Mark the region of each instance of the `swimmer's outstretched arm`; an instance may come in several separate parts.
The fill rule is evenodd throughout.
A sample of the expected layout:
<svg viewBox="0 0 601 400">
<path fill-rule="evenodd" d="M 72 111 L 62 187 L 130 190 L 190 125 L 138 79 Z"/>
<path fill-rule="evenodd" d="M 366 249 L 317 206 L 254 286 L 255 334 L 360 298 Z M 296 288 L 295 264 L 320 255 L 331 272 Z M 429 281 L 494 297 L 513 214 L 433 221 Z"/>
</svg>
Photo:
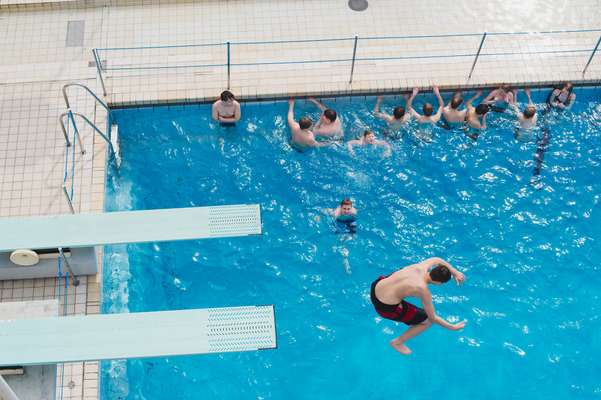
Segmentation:
<svg viewBox="0 0 601 400">
<path fill-rule="evenodd" d="M 528 100 L 528 105 L 530 105 L 534 106 L 534 102 L 533 104 L 531 97 L 531 92 L 529 88 L 525 88 L 524 91 L 526 93 Z M 517 96 L 517 89 L 516 91 L 516 98 Z"/>
<path fill-rule="evenodd" d="M 321 111 L 325 111 L 326 109 L 326 107 L 321 103 L 314 98 L 313 97 L 309 97 L 308 100 L 316 105 Z"/>
<path fill-rule="evenodd" d="M 382 96 L 378 96 L 373 110 L 374 114 L 377 118 L 383 119 L 389 122 L 392 119 L 391 116 L 385 113 L 381 112 L 379 108 L 382 100 Z"/>
<path fill-rule="evenodd" d="M 418 88 L 414 88 L 410 97 L 407 103 L 407 108 L 411 115 L 416 116 L 414 117 L 419 118 L 422 116 L 414 110 L 412 106 L 413 101 L 415 97 L 419 92 L 419 90 Z"/>
<path fill-rule="evenodd" d="M 435 122 L 439 120 L 442 114 L 444 106 L 444 103 L 442 98 L 440 94 L 439 88 L 437 86 L 433 86 L 433 91 L 437 98 L 439 103 L 439 105 L 438 109 L 436 113 L 432 118 Z"/>
<path fill-rule="evenodd" d="M 289 106 L 287 117 L 288 123 L 288 124 L 291 129 L 300 129 L 300 128 L 299 124 L 295 121 L 294 116 L 294 108 L 295 100 L 290 98 L 288 102 Z"/>
<path fill-rule="evenodd" d="M 378 140 L 377 139 L 376 144 L 382 147 L 384 147 L 385 150 L 383 155 L 386 157 L 390 156 L 392 152 L 392 149 L 389 143 L 383 140 Z"/>
<path fill-rule="evenodd" d="M 494 102 L 494 98 L 495 98 L 498 92 L 498 89 L 493 89 L 485 98 L 483 101 L 483 103 L 485 103 L 489 104 Z"/>
<path fill-rule="evenodd" d="M 351 141 L 347 142 L 347 146 L 348 150 L 351 155 L 355 155 L 354 151 L 353 150 L 353 145 L 360 145 L 362 144 L 361 140 L 354 139 L 356 140 L 349 140 Z"/>
<path fill-rule="evenodd" d="M 481 96 L 482 92 L 483 91 L 479 90 L 475 93 L 475 95 L 470 98 L 466 103 L 466 107 L 468 107 L 469 108 L 475 100 Z"/>
<path fill-rule="evenodd" d="M 420 297 L 426 313 L 430 321 L 443 327 L 450 330 L 459 330 L 464 328 L 466 322 L 464 321 L 454 324 L 452 324 L 437 315 L 433 306 L 431 294 L 425 288 L 425 291 Z"/>
</svg>

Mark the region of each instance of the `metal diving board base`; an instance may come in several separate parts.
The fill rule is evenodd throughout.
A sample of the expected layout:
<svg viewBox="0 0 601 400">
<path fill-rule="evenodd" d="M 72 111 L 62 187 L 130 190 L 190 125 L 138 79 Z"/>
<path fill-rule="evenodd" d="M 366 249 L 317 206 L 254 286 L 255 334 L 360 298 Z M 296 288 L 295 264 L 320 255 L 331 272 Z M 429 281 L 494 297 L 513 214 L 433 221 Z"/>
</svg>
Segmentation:
<svg viewBox="0 0 601 400">
<path fill-rule="evenodd" d="M 81 214 L 18 218 L 0 218 L 0 232 L 4 233 L 0 246 L 0 253 L 21 249 L 42 249 L 87 247 L 99 245 L 185 240 L 255 235 L 261 234 L 261 221 L 260 206 L 256 204 L 184 208 Z"/>
<path fill-rule="evenodd" d="M 273 349 L 277 347 L 274 309 L 272 305 L 262 306 L 252 306 L 135 313 L 87 315 L 0 321 L 0 366 L 21 365 L 38 365 L 103 360 L 185 355 Z"/>
</svg>

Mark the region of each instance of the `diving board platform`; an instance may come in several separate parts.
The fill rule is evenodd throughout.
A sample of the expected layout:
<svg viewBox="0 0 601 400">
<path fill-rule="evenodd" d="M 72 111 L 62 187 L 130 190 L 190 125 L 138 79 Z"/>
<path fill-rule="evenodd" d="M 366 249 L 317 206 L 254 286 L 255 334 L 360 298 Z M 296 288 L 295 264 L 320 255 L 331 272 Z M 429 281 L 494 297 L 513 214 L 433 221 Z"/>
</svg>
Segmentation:
<svg viewBox="0 0 601 400">
<path fill-rule="evenodd" d="M 4 233 L 0 245 L 0 253 L 21 249 L 37 249 L 72 248 L 129 243 L 157 242 L 255 235 L 261 234 L 261 219 L 260 206 L 256 204 L 184 208 L 81 214 L 34 217 L 0 218 L 0 232 Z"/>
<path fill-rule="evenodd" d="M 268 305 L 154 312 L 111 314 L 11 320 L 0 321 L 0 366 L 21 365 L 40 365 L 87 361 L 201 354 L 275 349 L 277 345 L 274 306 Z"/>
</svg>

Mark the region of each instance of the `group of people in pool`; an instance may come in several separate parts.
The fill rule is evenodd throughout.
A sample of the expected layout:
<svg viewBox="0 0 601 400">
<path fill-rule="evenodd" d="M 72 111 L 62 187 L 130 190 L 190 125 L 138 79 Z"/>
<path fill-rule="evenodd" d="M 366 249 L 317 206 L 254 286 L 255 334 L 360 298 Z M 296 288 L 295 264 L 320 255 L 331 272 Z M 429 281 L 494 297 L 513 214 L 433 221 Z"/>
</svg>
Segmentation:
<svg viewBox="0 0 601 400">
<path fill-rule="evenodd" d="M 453 278 L 459 285 L 465 281 L 465 276 L 445 260 L 435 257 L 402 268 L 386 276 L 380 276 L 371 283 L 370 299 L 377 314 L 381 317 L 406 324 L 410 327 L 402 334 L 391 341 L 392 348 L 405 355 L 412 353 L 405 342 L 426 330 L 434 323 L 450 330 L 462 330 L 467 321 L 451 323 L 437 315 L 428 285 L 439 285 L 447 282 Z M 439 124 L 448 130 L 464 125 L 469 138 L 476 140 L 480 132 L 486 129 L 486 116 L 489 111 L 504 112 L 510 107 L 515 113 L 519 126 L 516 132 L 532 130 L 537 124 L 537 110 L 532 101 L 530 91 L 525 89 L 528 103 L 522 112 L 517 105 L 518 90 L 503 85 L 489 93 L 478 106 L 473 103 L 482 95 L 480 90 L 466 102 L 464 109 L 460 108 L 464 100 L 460 92 L 455 93 L 446 107 L 437 87 L 432 88 L 439 104 L 436 112 L 431 104 L 424 103 L 421 114 L 412 108 L 413 101 L 419 90 L 415 89 L 407 100 L 406 109 L 401 106 L 394 107 L 392 116 L 380 111 L 382 96 L 378 97 L 374 109 L 375 116 L 386 121 L 390 132 L 400 130 L 413 116 L 419 124 L 432 125 Z M 294 99 L 289 100 L 288 123 L 292 133 L 291 142 L 300 148 L 328 146 L 332 141 L 318 141 L 315 136 L 323 136 L 333 139 L 339 139 L 343 137 L 342 125 L 337 113 L 311 98 L 311 100 L 323 113 L 315 126 L 310 118 L 303 117 L 296 121 L 294 117 Z M 223 124 L 231 124 L 240 120 L 240 106 L 231 92 L 225 91 L 213 106 L 213 119 Z M 345 233 L 356 233 L 357 210 L 349 198 L 342 200 L 337 208 L 328 212 Z M 575 101 L 572 83 L 567 83 L 555 89 L 547 97 L 548 108 L 569 109 Z M 361 138 L 347 142 L 348 151 L 353 153 L 353 146 L 383 146 L 386 154 L 390 154 L 390 145 L 385 141 L 376 139 L 372 131 L 366 130 Z M 407 296 L 421 299 L 423 309 L 406 301 Z"/>
<path fill-rule="evenodd" d="M 474 141 L 487 127 L 487 116 L 489 111 L 506 112 L 510 109 L 514 111 L 518 124 L 515 134 L 516 138 L 529 137 L 537 124 L 538 116 L 536 107 L 532 101 L 530 89 L 523 89 L 528 102 L 525 108 L 521 111 L 517 104 L 519 90 L 508 85 L 502 85 L 491 91 L 478 105 L 474 104 L 483 92 L 477 91 L 475 95 L 465 101 L 461 92 L 456 92 L 446 105 L 437 87 L 433 87 L 433 92 L 438 101 L 438 108 L 427 102 L 422 107 L 422 114 L 413 108 L 413 102 L 419 91 L 416 87 L 407 99 L 405 107 L 401 105 L 395 106 L 391 115 L 380 110 L 382 96 L 378 96 L 373 112 L 376 117 L 385 121 L 387 125 L 386 134 L 395 136 L 411 119 L 415 119 L 418 125 L 426 127 L 437 125 L 449 130 L 461 129 Z M 343 129 L 341 120 L 335 110 L 326 107 L 314 98 L 309 98 L 323 113 L 315 125 L 310 117 L 304 116 L 297 121 L 294 115 L 295 100 L 290 98 L 287 119 L 291 132 L 291 145 L 300 150 L 307 148 L 330 146 L 343 137 Z M 230 91 L 224 91 L 212 107 L 212 118 L 223 125 L 234 125 L 241 117 L 240 105 Z M 547 105 L 552 108 L 561 109 L 570 109 L 576 97 L 572 84 L 568 82 L 552 91 L 547 97 Z M 391 155 L 391 148 L 387 141 L 377 139 L 373 131 L 368 129 L 358 138 L 347 142 L 348 151 L 352 154 L 355 146 L 378 146 L 384 148 L 384 156 Z M 319 137 L 330 140 L 317 140 Z"/>
</svg>

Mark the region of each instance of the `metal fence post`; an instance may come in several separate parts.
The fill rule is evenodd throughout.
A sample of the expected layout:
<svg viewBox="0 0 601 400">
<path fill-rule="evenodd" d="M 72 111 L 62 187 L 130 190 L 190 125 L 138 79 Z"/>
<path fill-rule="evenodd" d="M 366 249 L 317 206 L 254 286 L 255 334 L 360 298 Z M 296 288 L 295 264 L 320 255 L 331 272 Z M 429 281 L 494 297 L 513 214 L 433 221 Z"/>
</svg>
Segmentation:
<svg viewBox="0 0 601 400">
<path fill-rule="evenodd" d="M 230 43 L 228 40 L 227 45 L 227 87 L 228 91 L 230 89 L 231 67 L 231 56 L 230 47 Z"/>
<path fill-rule="evenodd" d="M 101 69 L 100 61 L 95 48 L 92 50 L 97 70 L 100 80 L 103 92 L 103 94 L 106 98 L 107 94 L 102 74 Z"/>
<path fill-rule="evenodd" d="M 354 42 L 353 52 L 351 69 L 349 83 L 350 84 L 352 83 L 354 70 L 356 55 L 357 46 L 358 40 L 358 35 L 355 35 Z"/>
<path fill-rule="evenodd" d="M 601 36 L 600 36 L 592 53 L 582 73 L 582 76 L 583 78 L 595 54 L 601 43 Z"/>
<path fill-rule="evenodd" d="M 482 48 L 487 35 L 487 34 L 488 33 L 484 32 L 478 49 L 477 53 L 470 71 L 468 78 L 468 80 L 471 79 L 472 75 L 473 72 L 477 62 Z"/>
</svg>

